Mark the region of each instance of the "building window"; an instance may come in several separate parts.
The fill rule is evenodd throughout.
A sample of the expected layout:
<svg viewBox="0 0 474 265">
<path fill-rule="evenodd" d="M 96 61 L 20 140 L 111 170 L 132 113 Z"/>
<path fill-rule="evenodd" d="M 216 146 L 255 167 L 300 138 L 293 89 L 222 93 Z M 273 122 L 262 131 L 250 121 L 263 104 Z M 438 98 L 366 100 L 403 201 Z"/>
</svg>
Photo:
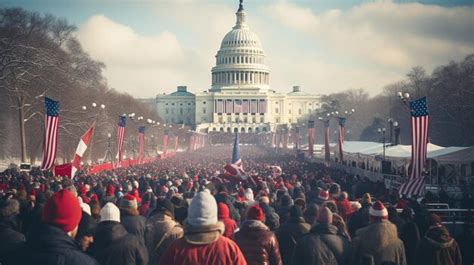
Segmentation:
<svg viewBox="0 0 474 265">
<path fill-rule="evenodd" d="M 289 109 L 288 112 L 288 114 L 291 114 L 291 109 Z"/>
<path fill-rule="evenodd" d="M 188 108 L 187 111 L 189 113 L 191 113 L 191 108 Z"/>
<path fill-rule="evenodd" d="M 166 114 L 169 114 L 169 108 L 166 108 L 165 111 Z"/>
<path fill-rule="evenodd" d="M 290 117 L 288 121 L 290 123 L 292 123 L 292 119 Z"/>
<path fill-rule="evenodd" d="M 232 119 L 229 115 L 227 118 L 227 122 L 230 123 L 232 122 Z"/>
<path fill-rule="evenodd" d="M 279 113 L 279 109 L 277 108 L 275 108 L 275 113 L 278 114 Z"/>
<path fill-rule="evenodd" d="M 280 121 L 279 117 L 278 119 L 277 117 L 275 120 L 276 123 L 279 123 Z"/>
<path fill-rule="evenodd" d="M 175 109 L 173 107 L 171 110 L 171 114 L 175 114 Z"/>
<path fill-rule="evenodd" d="M 183 115 L 183 108 L 180 108 L 180 115 Z"/>
<path fill-rule="evenodd" d="M 303 114 L 302 113 L 302 109 L 299 109 L 298 112 L 299 115 Z"/>
<path fill-rule="evenodd" d="M 204 101 L 203 104 L 206 104 L 208 102 Z"/>
<path fill-rule="evenodd" d="M 202 110 L 203 114 L 206 114 L 206 108 L 203 108 Z"/>
<path fill-rule="evenodd" d="M 261 123 L 265 122 L 264 121 L 264 117 L 261 117 L 260 120 Z"/>
<path fill-rule="evenodd" d="M 173 106 L 176 104 L 174 103 L 170 104 Z"/>
</svg>

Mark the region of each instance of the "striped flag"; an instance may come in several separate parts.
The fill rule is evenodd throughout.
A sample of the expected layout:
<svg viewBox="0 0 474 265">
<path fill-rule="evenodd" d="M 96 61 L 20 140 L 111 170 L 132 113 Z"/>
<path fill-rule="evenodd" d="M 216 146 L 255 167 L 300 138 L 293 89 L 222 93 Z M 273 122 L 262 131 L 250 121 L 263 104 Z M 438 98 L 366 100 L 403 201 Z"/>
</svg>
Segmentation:
<svg viewBox="0 0 474 265">
<path fill-rule="evenodd" d="M 47 170 L 51 168 L 54 164 L 56 158 L 57 150 L 57 144 L 59 121 L 59 102 L 51 99 L 45 96 L 45 110 L 46 114 L 45 121 L 45 135 L 43 149 L 43 158 L 41 166 L 41 170 Z"/>
<path fill-rule="evenodd" d="M 216 113 L 224 113 L 224 104 L 223 100 L 219 99 L 216 102 Z"/>
<path fill-rule="evenodd" d="M 93 135 L 95 126 L 95 121 L 88 130 L 82 135 L 78 145 L 76 149 L 75 156 L 72 162 L 71 173 L 69 177 L 72 178 L 80 167 L 80 162 L 88 146 Z"/>
<path fill-rule="evenodd" d="M 233 100 L 229 99 L 227 100 L 226 101 L 226 106 L 225 104 L 226 111 L 224 111 L 228 114 L 233 113 Z"/>
<path fill-rule="evenodd" d="M 315 140 L 315 121 L 313 120 L 309 120 L 308 123 L 308 153 L 310 157 L 313 157 L 314 153 L 314 149 L 313 151 Z"/>
<path fill-rule="evenodd" d="M 257 101 L 254 99 L 253 98 L 250 102 L 250 113 L 257 113 Z"/>
<path fill-rule="evenodd" d="M 329 138 L 329 134 L 330 120 L 328 119 L 326 120 L 324 120 L 324 135 L 325 153 L 325 159 L 326 161 L 330 161 L 330 153 Z"/>
<path fill-rule="evenodd" d="M 267 111 L 267 104 L 266 100 L 262 99 L 263 100 L 259 100 L 258 105 L 258 112 L 263 114 L 264 113 L 268 112 Z"/>
<path fill-rule="evenodd" d="M 339 155 L 339 160 L 341 164 L 343 161 L 343 147 L 345 135 L 345 128 L 346 118 L 344 117 L 339 117 L 339 137 L 338 141 Z"/>
<path fill-rule="evenodd" d="M 240 150 L 238 133 L 236 131 L 235 136 L 233 148 L 232 157 L 231 163 L 226 165 L 225 169 L 229 175 L 235 176 L 245 174 L 243 167 L 241 158 L 240 154 Z"/>
<path fill-rule="evenodd" d="M 243 111 L 242 101 L 240 100 L 234 100 L 234 112 L 237 113 L 242 113 Z"/>
<path fill-rule="evenodd" d="M 117 162 L 116 167 L 121 167 L 123 158 L 122 151 L 124 141 L 126 122 L 126 116 L 119 116 L 119 120 L 117 126 Z"/>
<path fill-rule="evenodd" d="M 245 113 L 249 113 L 249 101 L 247 100 L 243 100 L 242 105 L 242 110 L 243 108 L 242 112 Z"/>
<path fill-rule="evenodd" d="M 421 196 L 424 192 L 424 177 L 423 173 L 426 163 L 427 151 L 428 135 L 429 115 L 426 97 L 416 100 L 410 102 L 411 122 L 412 147 L 411 162 L 411 171 L 409 179 L 400 186 L 399 194 L 410 196 L 414 195 Z"/>
<path fill-rule="evenodd" d="M 140 162 L 144 157 L 144 153 L 145 137 L 145 126 L 140 126 L 138 130 L 138 158 Z"/>
</svg>

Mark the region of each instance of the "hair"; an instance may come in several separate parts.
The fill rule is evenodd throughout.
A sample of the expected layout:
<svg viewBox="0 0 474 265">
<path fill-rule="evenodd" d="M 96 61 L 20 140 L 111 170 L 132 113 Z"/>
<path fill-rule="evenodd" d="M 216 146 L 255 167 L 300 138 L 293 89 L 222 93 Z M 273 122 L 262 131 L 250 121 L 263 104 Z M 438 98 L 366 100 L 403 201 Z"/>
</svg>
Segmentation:
<svg viewBox="0 0 474 265">
<path fill-rule="evenodd" d="M 19 201 L 15 199 L 8 199 L 0 203 L 0 217 L 5 217 L 17 215 L 20 213 L 20 208 Z"/>
</svg>

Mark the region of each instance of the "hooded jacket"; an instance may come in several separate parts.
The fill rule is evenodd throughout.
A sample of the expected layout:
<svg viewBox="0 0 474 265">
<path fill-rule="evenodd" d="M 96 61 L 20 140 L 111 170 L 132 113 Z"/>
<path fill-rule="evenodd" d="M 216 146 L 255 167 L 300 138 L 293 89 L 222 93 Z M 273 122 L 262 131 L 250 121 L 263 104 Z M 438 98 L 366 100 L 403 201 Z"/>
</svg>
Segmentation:
<svg viewBox="0 0 474 265">
<path fill-rule="evenodd" d="M 303 235 L 308 233 L 310 229 L 310 224 L 306 223 L 302 217 L 292 217 L 290 216 L 286 223 L 285 223 L 278 229 L 277 235 L 282 261 L 284 265 L 291 264 L 291 260 L 295 249 L 296 243 Z"/>
<path fill-rule="evenodd" d="M 101 265 L 144 265 L 148 264 L 148 253 L 146 248 L 135 235 L 129 234 L 124 227 L 120 223 L 113 221 L 106 221 L 99 223 L 94 234 L 94 242 L 90 248 L 90 254 L 98 260 Z"/>
<path fill-rule="evenodd" d="M 185 222 L 185 226 L 184 229 L 185 233 L 184 237 L 177 240 L 168 248 L 160 260 L 160 265 L 177 265 L 188 264 L 211 265 L 225 265 L 229 264 L 238 265 L 245 265 L 247 264 L 243 255 L 236 243 L 222 235 L 224 231 L 224 225 L 221 221 L 214 225 L 197 226 L 193 226 Z"/>
<path fill-rule="evenodd" d="M 387 220 L 380 220 L 382 221 L 377 221 L 370 224 L 366 227 L 357 230 L 356 236 L 352 242 L 352 247 L 351 264 L 356 265 L 361 264 L 363 257 L 369 255 L 373 257 L 374 261 L 374 265 L 380 265 L 384 262 L 390 262 L 393 264 L 402 265 L 406 265 L 404 246 L 400 238 L 399 240 L 396 226 Z"/>
<path fill-rule="evenodd" d="M 182 227 L 171 217 L 163 213 L 156 213 L 149 217 L 146 223 L 146 227 L 145 240 L 149 255 L 150 255 L 150 264 L 158 264 L 161 257 L 164 253 L 174 241 L 182 237 L 184 233 Z"/>
<path fill-rule="evenodd" d="M 337 227 L 331 224 L 317 224 L 311 228 L 310 233 L 303 236 L 296 246 L 292 264 L 298 265 L 311 264 L 333 264 L 338 265 L 348 264 L 350 247 L 348 240 L 342 236 L 338 235 L 338 231 Z"/>
<path fill-rule="evenodd" d="M 223 235 L 226 237 L 231 238 L 233 237 L 233 233 L 238 229 L 238 227 L 236 223 L 233 219 L 230 218 L 229 209 L 226 204 L 222 203 L 218 203 L 218 219 L 224 224 L 225 228 L 225 230 Z"/>
<path fill-rule="evenodd" d="M 416 264 L 437 265 L 462 265 L 462 258 L 461 254 L 460 249 L 457 243 L 450 235 L 448 231 L 444 226 L 440 225 L 430 226 L 425 235 L 421 241 L 418 248 L 416 257 L 417 258 Z"/>
<path fill-rule="evenodd" d="M 234 235 L 234 239 L 244 254 L 248 264 L 258 264 L 281 265 L 282 263 L 280 254 L 278 241 L 274 233 L 270 231 L 266 225 L 260 221 L 254 220 L 248 220 L 243 222 L 239 231 Z"/>
</svg>

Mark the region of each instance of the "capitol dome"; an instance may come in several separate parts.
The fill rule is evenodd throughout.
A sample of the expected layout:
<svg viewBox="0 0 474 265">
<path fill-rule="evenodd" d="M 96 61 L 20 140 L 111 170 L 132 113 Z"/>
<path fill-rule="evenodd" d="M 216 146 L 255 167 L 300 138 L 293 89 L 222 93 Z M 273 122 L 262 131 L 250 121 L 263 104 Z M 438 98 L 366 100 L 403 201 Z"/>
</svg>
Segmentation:
<svg viewBox="0 0 474 265">
<path fill-rule="evenodd" d="M 231 31 L 227 33 L 223 39 L 219 50 L 216 55 L 216 66 L 212 68 L 212 91 L 218 91 L 223 88 L 231 88 L 235 87 L 253 89 L 267 89 L 269 84 L 269 70 L 264 61 L 265 57 L 261 42 L 257 34 L 250 30 L 246 22 L 246 13 L 241 2 L 239 8 L 236 14 L 237 19 L 236 24 Z"/>
</svg>

